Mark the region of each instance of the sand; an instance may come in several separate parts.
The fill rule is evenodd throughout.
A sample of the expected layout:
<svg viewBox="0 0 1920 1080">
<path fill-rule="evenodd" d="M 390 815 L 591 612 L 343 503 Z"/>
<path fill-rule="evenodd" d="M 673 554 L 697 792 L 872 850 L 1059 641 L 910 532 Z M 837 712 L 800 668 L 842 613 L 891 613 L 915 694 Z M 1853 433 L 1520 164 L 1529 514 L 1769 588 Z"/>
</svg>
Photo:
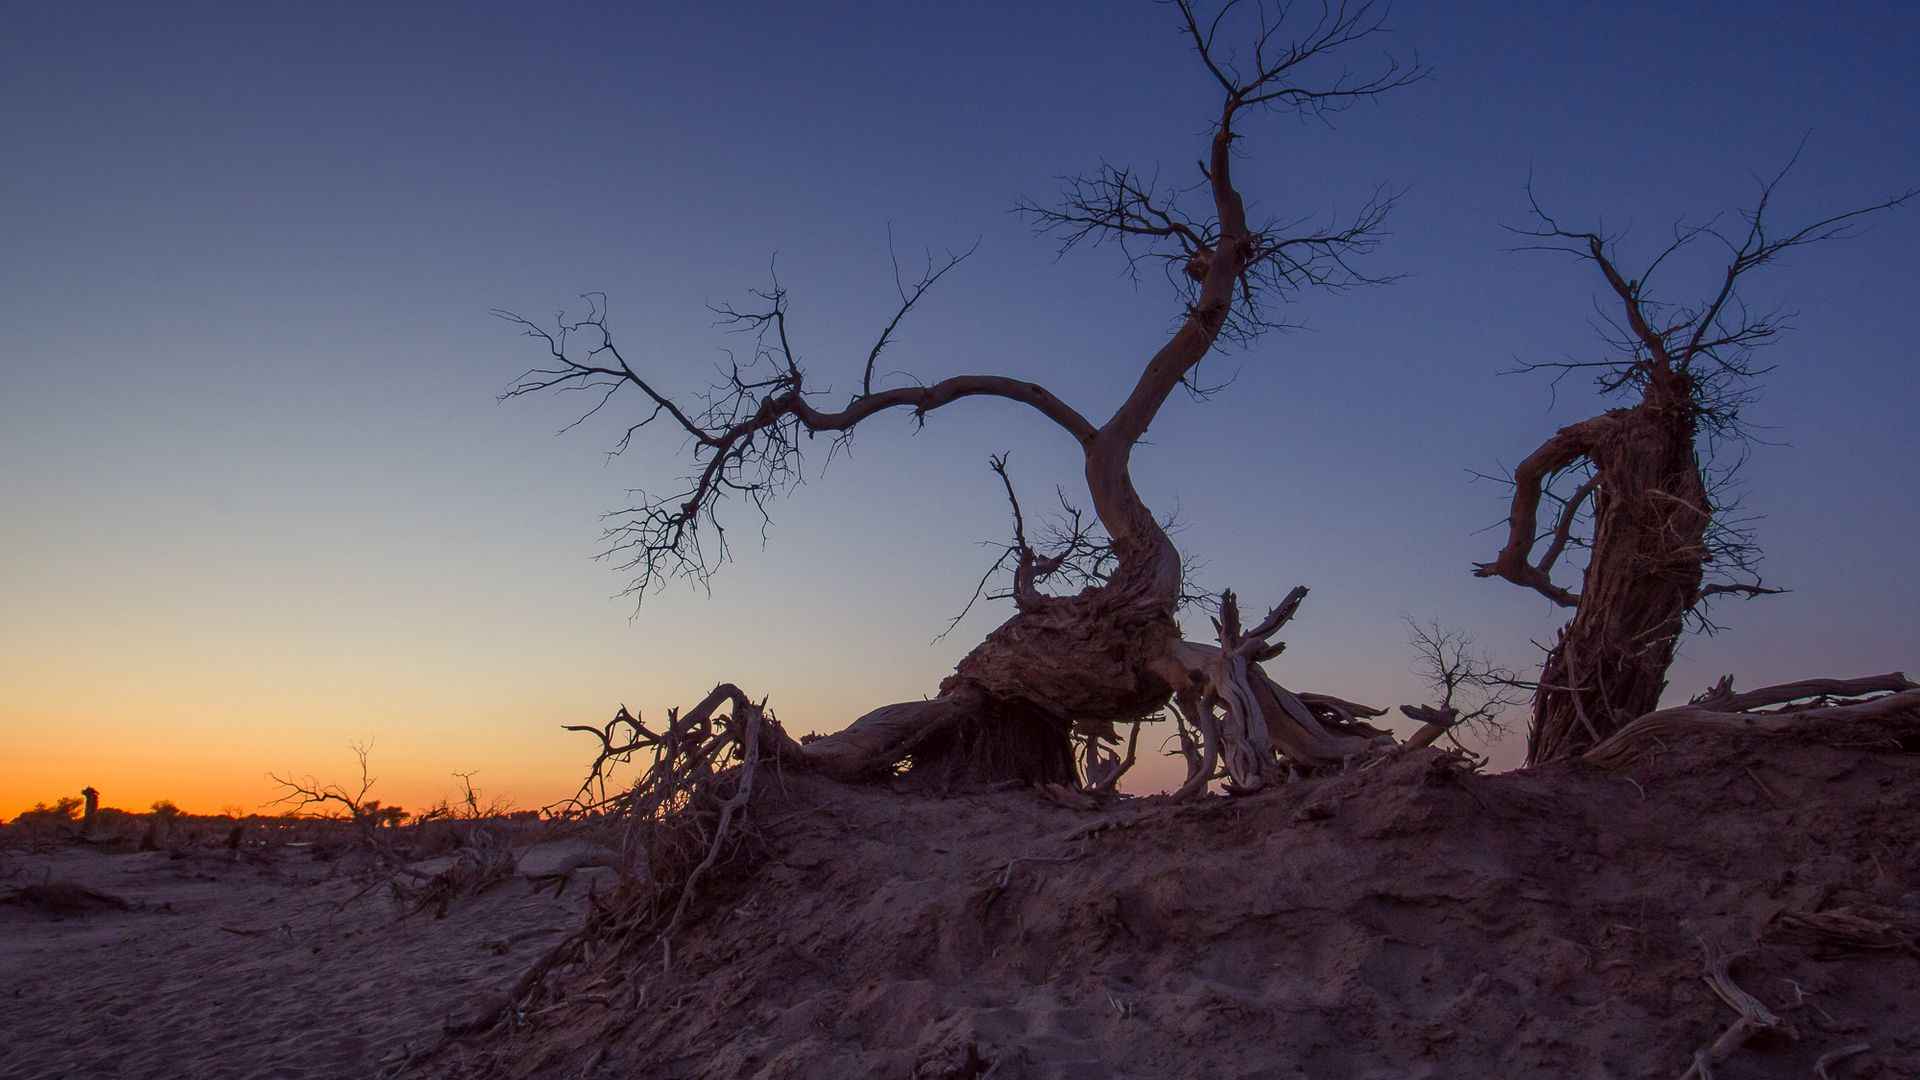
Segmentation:
<svg viewBox="0 0 1920 1080">
<path fill-rule="evenodd" d="M 0 904 L 0 1076 L 10 1080 L 132 1078 L 216 1080 L 369 1078 L 435 1038 L 448 1017 L 489 991 L 507 988 L 533 955 L 578 923 L 585 893 L 578 882 L 558 899 L 518 878 L 453 904 L 444 920 L 427 914 L 401 920 L 377 878 L 357 878 L 297 847 L 262 862 L 232 859 L 225 851 L 114 854 L 71 846 L 48 854 L 7 856 L 0 864 L 0 883 L 72 882 L 129 902 L 130 910 L 101 909 L 65 916 Z"/>
<path fill-rule="evenodd" d="M 1153 799 L 1085 813 L 1019 791 L 938 798 L 837 785 L 795 775 L 755 786 L 764 857 L 716 881 L 665 972 L 654 955 L 623 956 L 558 979 L 555 992 L 581 991 L 572 1008 L 549 1006 L 535 1023 L 438 1054 L 416 1076 L 975 1080 L 1141 1078 L 1674 1078 L 1739 1017 L 1704 981 L 1704 943 L 1743 955 L 1730 969 L 1737 984 L 1780 1015 L 1784 1030 L 1754 1037 L 1714 1069 L 1718 1078 L 1813 1077 L 1820 1057 L 1866 1042 L 1872 1048 L 1829 1067 L 1834 1078 L 1920 1078 L 1920 738 L 1859 748 L 1715 735 L 1617 773 L 1572 765 L 1502 776 L 1461 775 L 1429 750 L 1333 778 L 1184 807 Z M 1812 931 L 1800 918 L 1843 929 L 1849 912 L 1878 927 L 1864 939 Z"/>
<path fill-rule="evenodd" d="M 504 990 L 584 916 L 583 888 L 554 899 L 518 878 L 433 917 L 402 919 L 377 895 L 344 905 L 362 882 L 297 853 L 258 866 L 217 853 L 106 855 L 79 849 L 6 860 L 0 881 L 68 879 L 134 903 L 63 918 L 0 905 L 0 1077 L 439 1077 L 1041 1080 L 1148 1078 L 1677 1078 L 1739 1015 L 1703 979 L 1707 947 L 1738 953 L 1731 977 L 1782 1020 L 1714 1067 L 1719 1080 L 1813 1076 L 1822 1057 L 1869 1044 L 1827 1068 L 1834 1079 L 1920 1078 L 1920 731 L 1829 744 L 1734 733 L 1666 747 L 1623 771 L 1569 765 L 1495 777 L 1463 774 L 1426 749 L 1343 775 L 1190 804 L 1134 799 L 1088 812 L 1024 790 L 937 795 L 769 773 L 749 815 L 759 846 L 713 875 L 664 968 L 657 947 L 601 947 L 582 965 L 553 971 L 537 1009 L 443 1041 L 449 1021 L 501 1018 Z"/>
</svg>

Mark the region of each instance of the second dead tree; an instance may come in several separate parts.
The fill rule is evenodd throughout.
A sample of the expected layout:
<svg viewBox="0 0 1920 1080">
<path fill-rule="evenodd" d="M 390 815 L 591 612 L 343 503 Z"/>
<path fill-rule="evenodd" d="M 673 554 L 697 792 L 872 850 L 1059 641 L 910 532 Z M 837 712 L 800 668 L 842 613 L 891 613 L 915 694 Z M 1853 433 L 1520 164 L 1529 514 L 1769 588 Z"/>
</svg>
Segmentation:
<svg viewBox="0 0 1920 1080">
<path fill-rule="evenodd" d="M 1718 594 L 1758 595 L 1782 591 L 1763 585 L 1757 571 L 1758 551 L 1725 495 L 1732 469 L 1715 470 L 1711 443 L 1746 440 L 1739 416 L 1760 373 L 1752 354 L 1788 327 L 1789 312 L 1751 310 L 1739 295 L 1746 277 L 1792 249 L 1850 235 L 1860 218 L 1907 203 L 1917 191 L 1781 232 L 1768 219 L 1770 203 L 1792 162 L 1762 188 L 1741 229 L 1724 231 L 1716 222 L 1676 226 L 1671 242 L 1636 275 L 1620 269 L 1617 238 L 1565 227 L 1533 201 L 1534 225 L 1514 230 L 1529 241 L 1525 249 L 1569 254 L 1597 269 L 1605 284 L 1608 359 L 1531 364 L 1522 370 L 1593 370 L 1603 393 L 1632 398 L 1632 403 L 1561 428 L 1514 468 L 1505 544 L 1492 561 L 1475 566 L 1476 576 L 1504 578 L 1574 611 L 1545 658 L 1535 693 L 1528 742 L 1529 764 L 1574 757 L 1658 706 L 1678 641 L 1690 622 L 1708 627 L 1701 605 Z M 1666 260 L 1696 245 L 1724 247 L 1727 258 L 1715 287 L 1701 304 L 1677 304 L 1658 299 L 1653 282 Z M 1554 581 L 1556 567 L 1573 550 L 1585 550 L 1586 564 L 1578 591 Z"/>
</svg>

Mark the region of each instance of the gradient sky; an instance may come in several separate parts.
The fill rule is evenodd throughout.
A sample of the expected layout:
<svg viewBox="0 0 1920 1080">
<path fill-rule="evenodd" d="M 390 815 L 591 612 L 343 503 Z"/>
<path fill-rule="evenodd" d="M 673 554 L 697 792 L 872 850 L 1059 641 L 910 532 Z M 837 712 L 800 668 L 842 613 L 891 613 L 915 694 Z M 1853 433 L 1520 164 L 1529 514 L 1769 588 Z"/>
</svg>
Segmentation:
<svg viewBox="0 0 1920 1080">
<path fill-rule="evenodd" d="M 904 252 L 981 245 L 913 315 L 889 360 L 928 379 L 972 369 L 1031 376 L 1094 416 L 1114 407 L 1177 311 L 1160 280 L 1126 281 L 1111 250 L 1055 257 L 1007 208 L 1104 159 L 1185 175 L 1201 152 L 1216 93 L 1158 4 L 637 5 L 10 5 L 0 50 L 0 816 L 94 783 L 110 805 L 254 806 L 271 795 L 267 769 L 347 777 L 350 741 L 371 739 L 380 795 L 412 807 L 452 792 L 455 768 L 524 806 L 566 794 L 588 747 L 557 724 L 601 721 L 622 701 L 653 716 L 727 678 L 770 700 L 791 729 L 836 729 L 872 705 L 923 695 L 1004 612 L 984 610 L 933 646 L 1008 525 L 987 454 L 1006 449 L 1030 504 L 1076 476 L 1074 447 L 1013 404 L 961 403 L 915 434 L 904 416 L 863 426 L 855 451 L 780 506 L 767 548 L 748 541 L 708 593 L 675 587 L 634 613 L 615 570 L 592 561 L 601 511 L 681 467 L 666 432 L 609 463 L 611 417 L 556 438 L 572 402 L 494 400 L 535 357 L 488 308 L 546 313 L 603 289 L 623 344 L 668 386 L 696 390 L 728 343 L 703 308 L 761 285 L 775 252 L 815 381 L 846 386 L 891 306 L 887 226 Z M 1380 704 L 1419 700 L 1401 618 L 1440 616 L 1520 665 L 1563 618 L 1535 594 L 1467 574 L 1495 551 L 1501 492 L 1467 474 L 1510 464 L 1596 403 L 1586 389 L 1496 373 L 1516 361 L 1593 352 L 1590 267 L 1507 251 L 1527 178 L 1565 219 L 1631 229 L 1625 251 L 1644 255 L 1674 218 L 1738 209 L 1809 131 L 1808 152 L 1777 204 L 1782 222 L 1872 202 L 1920 181 L 1920 86 L 1911 77 L 1920 16 L 1905 4 L 1583 4 L 1542 14 L 1507 4 L 1402 4 L 1395 47 L 1434 67 L 1433 79 L 1322 127 L 1276 116 L 1250 124 L 1238 178 L 1250 201 L 1281 214 L 1347 210 L 1381 180 L 1411 187 L 1370 269 L 1408 275 L 1394 287 L 1301 302 L 1310 330 L 1268 339 L 1214 367 L 1240 380 L 1214 403 L 1170 402 L 1135 473 L 1150 502 L 1180 506 L 1206 580 L 1265 606 L 1297 582 L 1313 587 L 1276 677 Z M 1880 217 L 1860 240 L 1802 251 L 1752 281 L 1751 295 L 1801 312 L 1751 417 L 1768 428 L 1747 472 L 1773 579 L 1793 594 L 1719 608 L 1727 632 L 1687 643 L 1672 676 L 1679 697 L 1730 671 L 1742 684 L 1916 667 L 1911 327 L 1920 215 Z"/>
</svg>

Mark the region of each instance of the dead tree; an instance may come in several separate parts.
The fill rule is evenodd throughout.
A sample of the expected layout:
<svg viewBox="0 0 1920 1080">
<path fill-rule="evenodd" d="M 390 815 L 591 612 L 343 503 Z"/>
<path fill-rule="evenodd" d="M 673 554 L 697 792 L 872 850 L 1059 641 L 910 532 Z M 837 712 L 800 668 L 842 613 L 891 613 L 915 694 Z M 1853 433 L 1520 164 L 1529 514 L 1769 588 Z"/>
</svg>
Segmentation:
<svg viewBox="0 0 1920 1080">
<path fill-rule="evenodd" d="M 1222 338 L 1244 342 L 1285 323 L 1275 308 L 1306 289 L 1345 289 L 1384 280 L 1361 272 L 1354 260 L 1375 247 L 1395 195 L 1379 188 L 1349 217 L 1321 225 L 1250 219 L 1239 185 L 1235 144 L 1255 116 L 1271 111 L 1321 117 L 1410 84 L 1424 73 L 1387 57 L 1365 74 L 1345 65 L 1344 54 L 1384 33 L 1384 8 L 1372 2 L 1334 5 L 1302 23 L 1283 7 L 1232 4 L 1206 19 L 1183 0 L 1175 6 L 1181 31 L 1221 96 L 1195 185 L 1165 188 L 1134 170 L 1108 167 L 1067 182 L 1060 206 L 1019 206 L 1040 232 L 1058 237 L 1064 248 L 1112 241 L 1135 267 L 1160 266 L 1182 299 L 1175 330 L 1144 362 L 1119 408 L 1098 422 L 1038 383 L 1009 375 L 972 373 L 900 385 L 877 366 L 906 315 L 971 252 L 930 259 L 916 279 L 896 275 L 899 302 L 870 349 L 852 364 L 852 394 L 830 405 L 790 333 L 788 292 L 777 279 L 748 306 L 715 308 L 720 323 L 750 335 L 756 346 L 699 399 L 674 394 L 661 369 L 617 344 L 601 296 L 590 296 L 587 313 L 542 325 L 510 312 L 497 312 L 543 346 L 546 358 L 502 394 L 509 398 L 545 391 L 583 391 L 593 401 L 583 420 L 621 396 L 639 407 L 613 449 L 621 453 L 644 427 L 661 422 L 684 436 L 693 461 L 683 485 L 617 512 L 605 551 L 632 574 L 630 591 L 638 595 L 677 575 L 703 581 L 729 557 L 720 510 L 729 499 L 744 502 L 760 516 L 797 481 L 802 443 L 826 435 L 838 450 L 864 422 L 883 413 L 905 412 L 918 423 L 963 399 L 990 397 L 1022 404 L 1082 450 L 1087 499 L 1111 554 L 1099 579 L 1070 595 L 1043 592 L 1044 557 L 1020 545 L 1011 617 L 961 660 L 933 698 L 884 706 L 799 749 L 804 763 L 844 778 L 883 775 L 901 765 L 948 780 L 1078 783 L 1074 731 L 1106 730 L 1154 714 L 1172 699 L 1253 711 L 1227 720 L 1227 757 L 1245 766 L 1233 779 L 1249 788 L 1280 764 L 1273 755 L 1256 760 L 1262 739 L 1303 768 L 1339 764 L 1373 737 L 1329 728 L 1293 695 L 1277 696 L 1257 669 L 1265 645 L 1217 647 L 1183 641 L 1174 614 L 1184 586 L 1180 553 L 1132 483 L 1130 455 L 1176 389 L 1199 389 L 1194 372 Z M 1091 783 L 1103 782 L 1117 763 L 1100 756 Z"/>
<path fill-rule="evenodd" d="M 266 805 L 289 805 L 295 813 L 336 804 L 355 822 L 372 821 L 379 807 L 378 801 L 366 798 L 378 781 L 369 772 L 370 744 L 352 743 L 351 747 L 358 761 L 360 777 L 359 787 L 352 791 L 339 784 L 323 784 L 311 777 L 296 780 L 291 774 L 284 776 L 269 772 L 269 779 L 282 788 L 282 794 Z"/>
<path fill-rule="evenodd" d="M 1458 749 L 1471 753 L 1458 736 L 1464 731 L 1487 743 L 1508 733 L 1506 713 L 1527 700 L 1526 686 L 1514 672 L 1493 662 L 1468 632 L 1433 621 L 1422 623 L 1408 616 L 1408 640 L 1416 655 L 1413 671 L 1436 694 L 1436 705 L 1402 705 L 1401 712 L 1424 725 L 1411 742 L 1424 738 L 1428 743 L 1445 736 Z"/>
<path fill-rule="evenodd" d="M 281 795 L 266 805 L 285 805 L 294 816 L 305 813 L 323 817 L 340 815 L 327 813 L 328 806 L 337 806 L 359 833 L 365 845 L 388 863 L 397 864 L 402 861 L 379 830 L 382 809 L 379 800 L 367 798 L 378 780 L 369 771 L 370 744 L 352 743 L 351 747 L 358 761 L 360 780 L 357 790 L 337 784 L 323 784 L 311 776 L 297 779 L 291 775 L 269 774 L 269 779 L 281 787 Z"/>
<path fill-rule="evenodd" d="M 1724 229 L 1717 221 L 1676 227 L 1670 242 L 1638 273 L 1621 269 L 1617 237 L 1567 228 L 1532 201 L 1534 225 L 1514 231 L 1528 240 L 1522 250 L 1566 253 L 1595 267 L 1604 281 L 1605 359 L 1524 365 L 1523 370 L 1592 371 L 1603 394 L 1626 396 L 1632 403 L 1562 428 L 1514 468 L 1505 544 L 1492 562 L 1475 565 L 1476 576 L 1504 578 L 1575 612 L 1546 656 L 1534 696 L 1527 760 L 1542 762 L 1576 756 L 1658 705 L 1677 643 L 1690 623 L 1711 629 L 1701 605 L 1714 596 L 1774 594 L 1757 573 L 1758 550 L 1726 492 L 1740 455 L 1715 457 L 1723 444 L 1745 447 L 1741 414 L 1763 369 L 1753 354 L 1788 328 L 1790 312 L 1749 308 L 1740 294 L 1748 276 L 1796 248 L 1848 236 L 1863 217 L 1907 203 L 1916 191 L 1782 232 L 1769 219 L 1770 203 L 1792 163 L 1760 188 L 1739 229 Z M 1661 301 L 1654 281 L 1665 263 L 1695 246 L 1724 248 L 1725 260 L 1701 303 Z M 1554 573 L 1573 552 L 1585 552 L 1579 590 L 1555 582 Z"/>
</svg>

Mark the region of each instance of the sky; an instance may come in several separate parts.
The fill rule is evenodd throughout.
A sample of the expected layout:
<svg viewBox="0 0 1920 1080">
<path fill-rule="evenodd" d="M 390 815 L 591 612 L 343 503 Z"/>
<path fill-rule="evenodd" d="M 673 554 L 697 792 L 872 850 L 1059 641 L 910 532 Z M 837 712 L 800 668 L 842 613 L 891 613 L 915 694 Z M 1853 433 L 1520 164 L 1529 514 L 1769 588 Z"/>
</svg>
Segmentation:
<svg viewBox="0 0 1920 1080">
<path fill-rule="evenodd" d="M 1016 405 L 981 401 L 863 426 L 849 460 L 810 456 L 805 486 L 779 505 L 764 548 L 742 518 L 736 560 L 705 589 L 670 587 L 635 609 L 617 569 L 594 560 L 602 515 L 632 489 L 679 477 L 684 449 L 665 432 L 609 459 L 618 415 L 565 432 L 578 401 L 496 398 L 538 355 L 489 309 L 545 316 L 603 290 L 622 346 L 669 388 L 698 391 L 730 345 L 706 305 L 745 300 L 776 262 L 813 380 L 846 388 L 893 304 L 888 231 L 904 258 L 980 245 L 911 315 L 887 358 L 921 378 L 989 371 L 1039 380 L 1092 417 L 1116 406 L 1179 312 L 1162 281 L 1129 282 L 1114 250 L 1057 253 L 1008 209 L 1105 160 L 1184 177 L 1202 153 L 1218 94 L 1161 4 L 1083 4 L 11 5 L 0 44 L 0 779 L 0 817 L 93 784 L 110 806 L 256 807 L 274 796 L 269 770 L 345 781 L 367 741 L 379 797 L 413 808 L 454 793 L 453 770 L 524 807 L 566 796 L 591 754 L 561 723 L 600 723 L 621 703 L 654 717 L 728 679 L 761 696 L 793 731 L 835 730 L 873 706 L 923 696 L 1006 611 L 988 606 L 934 644 L 1009 526 L 987 455 L 1005 450 L 1030 505 L 1078 478 L 1075 447 Z M 1910 77 L 1920 15 L 1906 5 L 1401 4 L 1384 47 L 1432 67 L 1431 79 L 1321 124 L 1273 115 L 1249 123 L 1236 178 L 1257 212 L 1316 217 L 1351 209 L 1382 181 L 1408 189 L 1368 270 L 1404 276 L 1389 288 L 1302 297 L 1287 315 L 1308 325 L 1208 363 L 1237 381 L 1212 403 L 1172 400 L 1136 457 L 1136 481 L 1156 508 L 1179 507 L 1204 580 L 1264 609 L 1297 582 L 1313 589 L 1272 672 L 1283 683 L 1384 705 L 1423 701 L 1402 619 L 1442 618 L 1519 667 L 1565 618 L 1534 593 L 1468 573 L 1495 553 L 1503 493 L 1470 475 L 1512 465 L 1555 429 L 1602 407 L 1586 387 L 1500 373 L 1519 361 L 1595 354 L 1592 268 L 1511 248 L 1528 181 L 1556 214 L 1623 233 L 1623 257 L 1646 259 L 1675 220 L 1735 211 L 1808 138 L 1775 207 L 1783 223 L 1863 205 L 1920 183 L 1920 85 Z M 1753 279 L 1749 298 L 1799 312 L 1749 415 L 1762 432 L 1745 474 L 1779 597 L 1720 606 L 1723 633 L 1684 644 L 1669 694 L 1680 700 L 1730 671 L 1741 685 L 1914 667 L 1919 603 L 1907 312 L 1920 288 L 1920 214 L 1901 212 L 1847 242 L 1804 250 Z M 1695 263 L 1667 282 L 1676 300 L 1708 292 L 1714 267 Z M 1145 790 L 1179 779 L 1158 757 L 1137 767 Z"/>
</svg>

